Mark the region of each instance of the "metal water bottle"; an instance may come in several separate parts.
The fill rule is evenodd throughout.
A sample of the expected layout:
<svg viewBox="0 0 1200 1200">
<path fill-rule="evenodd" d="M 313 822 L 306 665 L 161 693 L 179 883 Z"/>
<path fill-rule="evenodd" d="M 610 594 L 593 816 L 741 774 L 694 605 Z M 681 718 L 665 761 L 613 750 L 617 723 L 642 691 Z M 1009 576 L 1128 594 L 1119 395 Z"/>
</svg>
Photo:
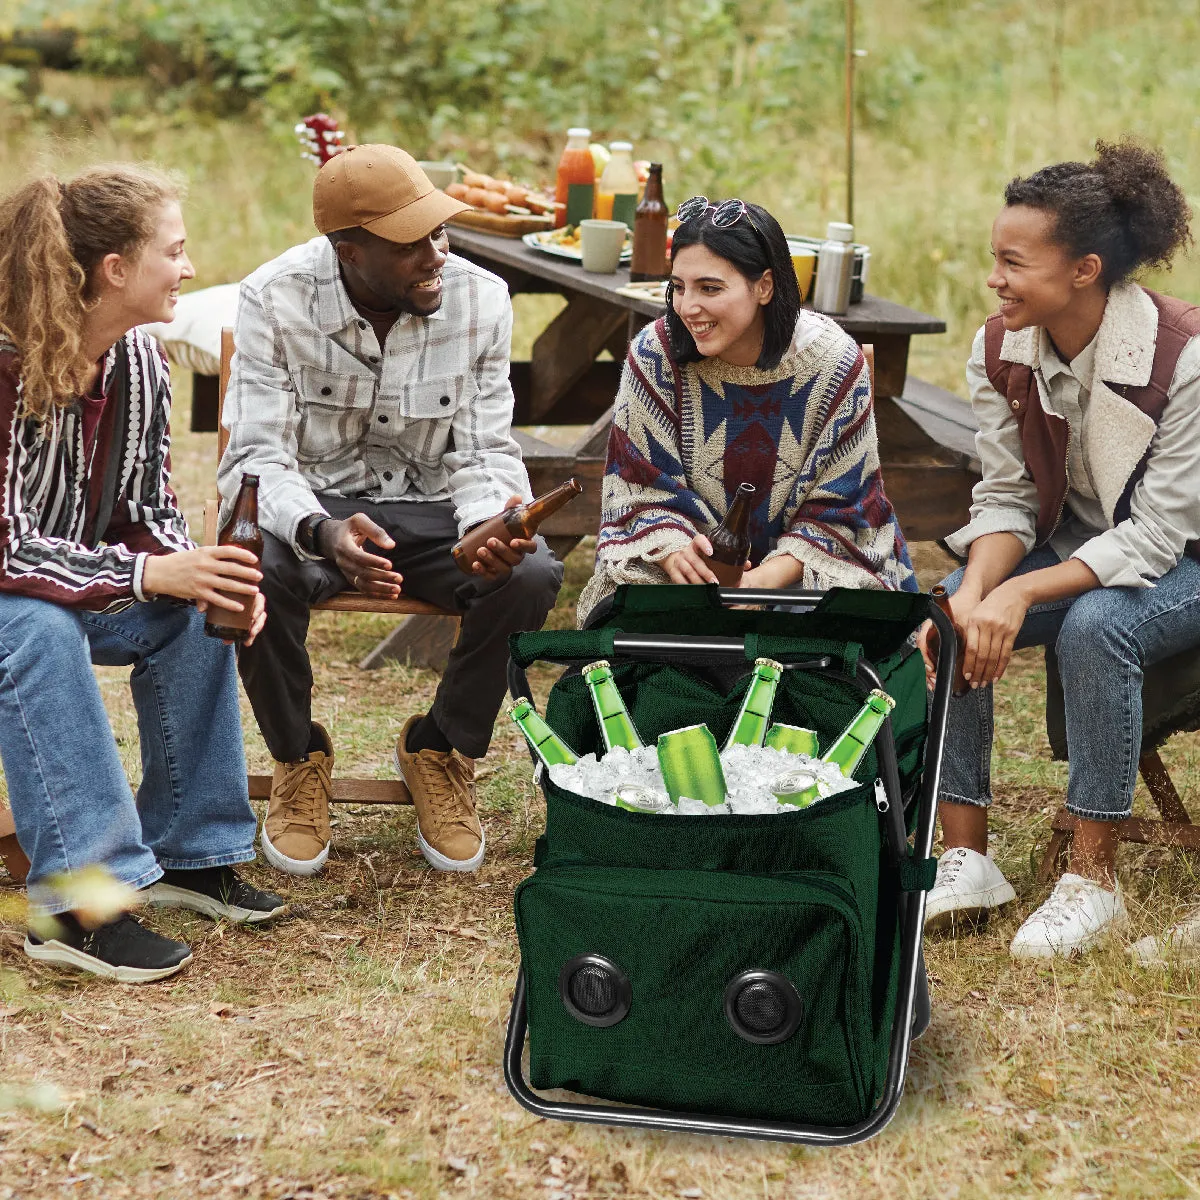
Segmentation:
<svg viewBox="0 0 1200 1200">
<path fill-rule="evenodd" d="M 852 225 L 839 222 L 828 222 L 826 238 L 821 244 L 818 252 L 817 275 L 814 291 L 813 308 L 818 312 L 836 315 L 846 314 L 849 306 L 855 250 L 852 243 L 854 230 Z"/>
</svg>

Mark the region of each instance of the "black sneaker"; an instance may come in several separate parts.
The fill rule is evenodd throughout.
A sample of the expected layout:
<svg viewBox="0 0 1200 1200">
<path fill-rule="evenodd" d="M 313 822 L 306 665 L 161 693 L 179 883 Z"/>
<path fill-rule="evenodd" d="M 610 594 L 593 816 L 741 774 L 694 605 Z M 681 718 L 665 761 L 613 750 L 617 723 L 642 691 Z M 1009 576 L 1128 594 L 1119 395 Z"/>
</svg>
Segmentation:
<svg viewBox="0 0 1200 1200">
<path fill-rule="evenodd" d="M 165 868 L 162 878 L 142 892 L 148 903 L 160 906 L 190 909 L 216 919 L 225 919 L 235 923 L 262 923 L 286 911 L 287 902 L 278 895 L 258 889 L 241 879 L 231 866 L 186 870 Z"/>
<path fill-rule="evenodd" d="M 57 966 L 74 968 L 123 983 L 141 983 L 162 979 L 175 973 L 192 960 L 189 945 L 168 938 L 143 927 L 135 917 L 127 913 L 110 922 L 91 930 L 84 929 L 71 913 L 55 916 L 61 930 L 55 937 L 44 939 L 32 931 L 27 932 L 24 949 L 27 956 L 37 961 Z"/>
</svg>

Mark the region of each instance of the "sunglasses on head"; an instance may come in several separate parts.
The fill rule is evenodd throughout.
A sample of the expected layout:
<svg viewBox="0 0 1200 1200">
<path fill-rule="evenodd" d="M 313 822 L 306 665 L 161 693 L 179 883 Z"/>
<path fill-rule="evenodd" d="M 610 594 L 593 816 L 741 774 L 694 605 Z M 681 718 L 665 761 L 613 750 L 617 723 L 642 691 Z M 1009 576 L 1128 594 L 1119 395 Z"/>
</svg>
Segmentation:
<svg viewBox="0 0 1200 1200">
<path fill-rule="evenodd" d="M 711 224 L 716 228 L 726 228 L 735 224 L 747 215 L 748 210 L 744 201 L 733 197 L 714 205 L 704 196 L 694 196 L 680 204 L 676 212 L 677 221 L 682 224 L 712 212 Z M 754 223 L 750 221 L 752 229 Z"/>
</svg>

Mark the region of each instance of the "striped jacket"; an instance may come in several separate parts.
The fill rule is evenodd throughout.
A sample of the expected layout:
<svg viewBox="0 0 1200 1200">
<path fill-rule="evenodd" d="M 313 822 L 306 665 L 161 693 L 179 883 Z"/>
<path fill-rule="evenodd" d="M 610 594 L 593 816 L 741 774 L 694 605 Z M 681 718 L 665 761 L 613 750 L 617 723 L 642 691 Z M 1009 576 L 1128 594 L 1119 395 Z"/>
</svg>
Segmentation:
<svg viewBox="0 0 1200 1200">
<path fill-rule="evenodd" d="M 90 461 L 86 461 L 80 407 L 57 407 L 42 423 L 19 415 L 21 388 L 18 353 L 11 344 L 0 343 L 0 590 L 90 610 L 117 610 L 144 598 L 141 581 L 147 555 L 190 549 L 193 545 L 169 482 L 170 383 L 166 361 L 154 340 L 135 328 L 109 349 L 102 366 L 101 387 L 108 400 L 101 416 Z"/>
</svg>

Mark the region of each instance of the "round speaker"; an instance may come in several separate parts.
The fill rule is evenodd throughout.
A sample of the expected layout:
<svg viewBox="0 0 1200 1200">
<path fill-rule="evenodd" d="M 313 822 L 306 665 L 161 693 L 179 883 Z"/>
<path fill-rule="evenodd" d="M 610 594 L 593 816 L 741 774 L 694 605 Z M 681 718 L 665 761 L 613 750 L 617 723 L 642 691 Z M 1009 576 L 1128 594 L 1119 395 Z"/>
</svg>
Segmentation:
<svg viewBox="0 0 1200 1200">
<path fill-rule="evenodd" d="M 614 962 L 598 954 L 586 953 L 572 958 L 561 969 L 558 985 L 560 996 L 569 1013 L 582 1023 L 599 1028 L 610 1027 L 621 1021 L 629 1012 L 632 1000 L 632 987 L 628 978 Z"/>
<path fill-rule="evenodd" d="M 795 987 L 788 978 L 776 972 L 761 970 L 748 970 L 734 977 L 726 987 L 724 997 L 725 1015 L 734 1032 L 744 1040 L 757 1044 L 777 1044 L 786 1041 L 797 1030 L 803 1015 L 803 1002 Z"/>
</svg>

